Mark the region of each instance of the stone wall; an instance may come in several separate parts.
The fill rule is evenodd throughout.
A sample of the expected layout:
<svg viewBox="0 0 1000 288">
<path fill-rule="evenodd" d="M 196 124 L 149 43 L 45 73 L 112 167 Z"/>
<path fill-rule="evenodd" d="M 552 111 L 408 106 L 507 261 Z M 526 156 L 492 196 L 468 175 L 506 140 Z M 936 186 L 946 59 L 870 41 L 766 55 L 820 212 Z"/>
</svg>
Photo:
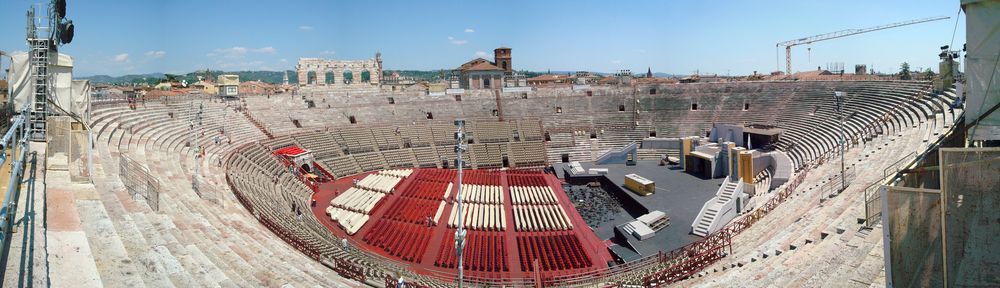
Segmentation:
<svg viewBox="0 0 1000 288">
<path fill-rule="evenodd" d="M 363 60 L 330 60 L 318 58 L 300 58 L 296 68 L 299 84 L 301 86 L 325 86 L 340 87 L 363 86 L 377 86 L 381 83 L 382 71 L 382 65 L 380 55 L 377 53 L 375 58 Z M 362 74 L 368 72 L 370 79 L 363 81 Z M 351 77 L 345 77 L 349 73 Z"/>
</svg>

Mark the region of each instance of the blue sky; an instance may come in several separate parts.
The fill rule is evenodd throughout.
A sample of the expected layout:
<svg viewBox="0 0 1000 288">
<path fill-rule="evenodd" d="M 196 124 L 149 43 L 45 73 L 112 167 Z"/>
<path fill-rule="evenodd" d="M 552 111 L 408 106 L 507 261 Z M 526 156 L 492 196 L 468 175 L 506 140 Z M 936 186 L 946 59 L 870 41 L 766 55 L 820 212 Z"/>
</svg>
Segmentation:
<svg viewBox="0 0 1000 288">
<path fill-rule="evenodd" d="M 939 46 L 950 43 L 960 1 L 500 1 L 247 1 L 213 0 L 141 1 L 69 0 L 68 16 L 76 25 L 76 39 L 61 50 L 75 57 L 77 75 L 117 75 L 156 72 L 179 73 L 208 68 L 227 70 L 292 70 L 299 57 L 318 57 L 338 59 L 366 59 L 381 51 L 385 68 L 425 70 L 451 68 L 500 46 L 513 47 L 513 68 L 537 71 L 554 70 L 583 70 L 609 72 L 625 69 L 682 74 L 694 73 L 743 74 L 776 70 L 775 43 L 782 41 L 846 29 L 867 27 L 925 17 L 948 15 L 951 19 L 897 28 L 812 44 L 810 52 L 805 45 L 793 48 L 793 70 L 811 70 L 830 62 L 844 62 L 846 67 L 864 63 L 879 71 L 894 72 L 904 60 L 914 67 L 936 67 Z M 22 51 L 27 49 L 23 39 L 26 8 L 37 1 L 1 0 L 0 5 L 0 51 Z M 961 15 L 955 45 L 964 43 L 965 15 Z M 784 68 L 784 51 L 780 51 L 781 67 Z"/>
</svg>

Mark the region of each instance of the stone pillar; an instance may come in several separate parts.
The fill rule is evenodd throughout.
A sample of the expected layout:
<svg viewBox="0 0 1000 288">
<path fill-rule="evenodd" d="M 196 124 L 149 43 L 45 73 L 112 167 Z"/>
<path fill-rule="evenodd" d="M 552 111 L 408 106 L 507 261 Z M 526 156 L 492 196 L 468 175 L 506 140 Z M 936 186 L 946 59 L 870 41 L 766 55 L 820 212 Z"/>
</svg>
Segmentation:
<svg viewBox="0 0 1000 288">
<path fill-rule="evenodd" d="M 325 71 L 319 68 L 318 68 L 314 71 L 316 71 L 316 85 L 317 85 L 321 86 L 326 85 L 326 75 Z"/>
<path fill-rule="evenodd" d="M 371 83 L 378 85 L 382 84 L 381 83 L 382 70 L 379 68 L 376 63 L 376 67 L 372 68 L 370 79 L 371 77 Z"/>
<path fill-rule="evenodd" d="M 334 75 L 334 76 L 335 81 L 330 84 L 334 86 L 338 86 L 342 85 L 343 77 L 343 72 L 342 68 L 337 65 L 333 65 L 332 67 L 331 65 L 331 70 Z"/>
<path fill-rule="evenodd" d="M 296 68 L 296 72 L 298 76 L 298 80 L 297 81 L 300 86 L 305 86 L 307 83 L 308 69 L 300 66 Z"/>
</svg>

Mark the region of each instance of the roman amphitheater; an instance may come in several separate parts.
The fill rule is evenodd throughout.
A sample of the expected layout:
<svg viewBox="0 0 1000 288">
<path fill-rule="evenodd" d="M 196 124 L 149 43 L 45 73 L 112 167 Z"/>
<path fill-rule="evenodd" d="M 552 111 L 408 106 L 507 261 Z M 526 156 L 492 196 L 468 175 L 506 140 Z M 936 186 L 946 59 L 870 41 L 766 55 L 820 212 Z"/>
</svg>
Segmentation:
<svg viewBox="0 0 1000 288">
<path fill-rule="evenodd" d="M 191 97 L 149 99 L 136 110 L 129 110 L 122 99 L 95 100 L 91 123 L 96 135 L 92 185 L 88 194 L 48 187 L 57 197 L 51 203 L 69 214 L 49 221 L 86 236 L 93 262 L 80 263 L 79 269 L 95 270 L 72 280 L 111 286 L 332 286 L 365 283 L 377 286 L 392 284 L 401 277 L 416 286 L 454 286 L 453 230 L 447 220 L 454 211 L 454 170 L 444 169 L 455 158 L 454 119 L 464 118 L 469 136 L 465 183 L 501 187 L 491 199 L 470 201 L 494 206 L 500 224 L 470 227 L 466 257 L 467 283 L 478 285 L 532 285 L 535 255 L 541 255 L 544 286 L 695 284 L 757 286 L 762 280 L 777 286 L 879 286 L 883 285 L 881 227 L 858 224 L 865 216 L 865 189 L 881 180 L 884 171 L 901 158 L 923 150 L 953 124 L 961 109 L 951 109 L 955 92 L 931 93 L 928 81 L 777 81 L 625 87 L 596 87 L 588 92 L 551 87 L 517 95 L 475 90 L 460 97 L 359 91 L 328 93 L 303 90 L 296 94 L 242 97 L 231 102 Z M 651 133 L 663 138 L 704 135 L 715 123 L 757 123 L 777 126 L 785 131 L 774 149 L 791 159 L 763 173 L 787 182 L 756 194 L 757 208 L 699 241 L 617 265 L 571 207 L 555 176 L 538 169 L 568 153 L 571 161 L 593 161 L 608 151 L 648 138 Z M 338 206 L 344 211 L 363 216 L 367 223 L 336 222 L 326 213 L 330 195 L 313 205 L 320 188 L 381 194 L 374 207 Z M 845 164 L 851 177 L 848 189 L 830 196 L 829 182 L 839 184 L 835 103 L 830 91 L 847 91 L 844 110 L 857 115 L 846 122 L 848 139 Z M 160 189 L 154 206 L 145 198 L 129 197 L 121 178 L 123 158 L 147 167 Z M 515 207 L 541 207 L 552 204 L 562 207 L 570 225 L 515 230 Z M 334 180 L 318 184 L 292 173 L 275 151 L 286 146 L 310 150 L 320 170 Z M 555 187 L 556 197 L 517 203 L 513 190 L 517 187 Z M 351 179 L 392 178 L 388 190 L 351 183 Z M 639 155 L 676 154 L 672 151 L 638 148 Z M 227 140 L 216 145 L 211 137 L 222 130 Z M 203 157 L 193 158 L 195 146 L 204 147 Z M 428 216 L 441 217 L 441 222 L 425 223 Z M 192 174 L 199 178 L 197 190 L 192 189 Z M 306 108 L 310 100 L 320 108 Z"/>
<path fill-rule="evenodd" d="M 860 64 L 851 72 L 822 70 L 792 73 L 789 53 L 785 71 L 737 76 L 702 75 L 657 77 L 650 67 L 644 76 L 624 69 L 615 73 L 538 73 L 516 70 L 512 47 L 495 48 L 492 62 L 478 56 L 449 71 L 415 71 L 438 75 L 423 80 L 383 68 L 382 54 L 363 60 L 300 58 L 294 70 L 283 71 L 283 84 L 240 80 L 236 73 L 265 74 L 270 71 L 192 73 L 194 84 L 168 74 L 159 84 L 96 85 L 73 77 L 73 58 L 55 48 L 73 41 L 73 23 L 64 19 L 66 1 L 52 0 L 46 13 L 53 33 L 28 20 L 28 52 L 2 53 L 11 58 L 0 115 L 8 119 L 0 145 L 0 183 L 6 193 L 0 215 L 0 286 L 39 287 L 919 287 L 997 287 L 1000 196 L 1000 120 L 996 81 L 1000 0 L 961 0 L 969 47 L 941 47 L 938 72 L 873 73 Z M 779 43 L 790 53 L 792 46 L 948 18 L 938 17 L 820 35 Z M 237 47 L 238 57 L 276 50 Z"/>
</svg>

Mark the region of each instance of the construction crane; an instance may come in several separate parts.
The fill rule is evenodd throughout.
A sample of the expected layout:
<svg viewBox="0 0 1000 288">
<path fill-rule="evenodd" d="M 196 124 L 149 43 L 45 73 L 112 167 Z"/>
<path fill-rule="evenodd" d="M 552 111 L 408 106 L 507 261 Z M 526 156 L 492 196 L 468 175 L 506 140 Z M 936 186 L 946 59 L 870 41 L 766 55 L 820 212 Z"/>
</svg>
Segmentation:
<svg viewBox="0 0 1000 288">
<path fill-rule="evenodd" d="M 786 54 L 786 75 L 791 75 L 791 48 L 794 46 L 838 38 L 865 33 L 915 24 L 948 19 L 951 17 L 930 17 L 928 18 L 924 18 L 889 24 L 874 27 L 859 29 L 848 29 L 830 33 L 823 34 L 792 40 L 777 43 L 775 47 L 784 46 Z M 776 56 L 778 54 L 776 50 Z"/>
</svg>

